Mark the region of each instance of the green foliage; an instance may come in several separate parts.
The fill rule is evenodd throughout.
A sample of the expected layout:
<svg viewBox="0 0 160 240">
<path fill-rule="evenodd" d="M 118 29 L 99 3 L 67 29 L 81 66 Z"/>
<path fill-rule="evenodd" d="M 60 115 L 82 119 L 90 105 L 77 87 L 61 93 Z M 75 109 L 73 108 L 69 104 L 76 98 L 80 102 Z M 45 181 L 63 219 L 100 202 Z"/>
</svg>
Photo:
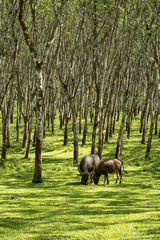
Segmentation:
<svg viewBox="0 0 160 240">
<path fill-rule="evenodd" d="M 80 178 L 76 167 L 72 165 L 73 139 L 71 122 L 69 125 L 69 142 L 68 146 L 63 146 L 63 130 L 59 130 L 59 123 L 57 117 L 55 122 L 56 130 L 56 134 L 52 136 L 48 128 L 46 137 L 43 144 L 43 183 L 39 184 L 35 184 L 31 183 L 34 169 L 34 147 L 31 148 L 30 160 L 23 159 L 25 150 L 21 148 L 22 136 L 18 145 L 15 139 L 16 134 L 14 124 L 11 125 L 12 131 L 11 148 L 7 150 L 7 168 L 0 168 L 0 174 L 1 178 L 0 185 L 0 210 L 1 214 L 0 219 L 0 239 L 5 239 L 9 240 L 14 239 L 39 239 L 43 240 L 50 239 L 106 239 L 160 239 L 159 229 L 160 219 L 159 210 L 160 206 L 159 197 L 160 186 L 159 167 L 159 142 L 154 135 L 151 159 L 144 159 L 146 146 L 140 144 L 141 137 L 138 132 L 139 126 L 139 117 L 136 117 L 132 125 L 131 139 L 127 140 L 124 133 L 124 145 L 123 154 L 121 157 L 128 174 L 123 173 L 123 183 L 120 185 L 114 185 L 116 175 L 109 175 L 110 184 L 106 186 L 103 185 L 103 177 L 101 177 L 98 186 L 89 184 L 85 186 L 80 185 Z M 109 143 L 104 145 L 103 159 L 109 158 L 114 156 L 116 142 L 118 130 L 118 124 L 117 124 L 115 137 L 109 139 Z M 80 146 L 80 159 L 86 154 L 90 153 L 91 141 L 91 132 L 92 128 L 90 124 L 88 131 L 86 146 Z M 0 137 L 0 145 L 2 140 Z"/>
</svg>

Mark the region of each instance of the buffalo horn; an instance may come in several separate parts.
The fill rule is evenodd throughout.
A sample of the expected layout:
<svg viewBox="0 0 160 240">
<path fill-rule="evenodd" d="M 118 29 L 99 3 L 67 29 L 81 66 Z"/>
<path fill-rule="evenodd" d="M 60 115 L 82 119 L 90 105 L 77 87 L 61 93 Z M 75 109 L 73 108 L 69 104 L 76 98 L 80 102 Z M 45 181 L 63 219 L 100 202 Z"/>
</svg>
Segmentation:
<svg viewBox="0 0 160 240">
<path fill-rule="evenodd" d="M 78 170 L 81 176 L 85 173 L 81 172 L 80 167 L 81 166 L 78 166 Z"/>
<path fill-rule="evenodd" d="M 95 172 L 95 166 L 94 169 L 88 174 L 91 175 Z"/>
</svg>

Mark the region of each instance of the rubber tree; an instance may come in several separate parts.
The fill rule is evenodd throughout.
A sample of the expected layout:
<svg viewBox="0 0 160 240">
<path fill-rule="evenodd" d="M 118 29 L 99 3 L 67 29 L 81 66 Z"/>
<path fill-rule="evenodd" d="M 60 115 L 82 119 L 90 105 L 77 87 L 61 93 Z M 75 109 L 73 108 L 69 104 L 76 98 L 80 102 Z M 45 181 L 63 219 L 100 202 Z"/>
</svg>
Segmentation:
<svg viewBox="0 0 160 240">
<path fill-rule="evenodd" d="M 43 84 L 44 82 L 42 68 L 42 62 L 39 57 L 37 52 L 33 41 L 29 34 L 27 26 L 25 21 L 24 2 L 25 1 L 21 0 L 19 2 L 19 19 L 20 25 L 21 25 L 25 40 L 30 52 L 33 61 L 35 65 L 36 77 L 36 86 L 37 90 L 36 97 L 36 105 L 35 109 L 36 113 L 36 139 L 35 158 L 35 168 L 34 172 L 33 183 L 41 183 L 42 181 L 42 146 L 43 138 L 42 119 L 42 115 L 43 95 Z"/>
</svg>

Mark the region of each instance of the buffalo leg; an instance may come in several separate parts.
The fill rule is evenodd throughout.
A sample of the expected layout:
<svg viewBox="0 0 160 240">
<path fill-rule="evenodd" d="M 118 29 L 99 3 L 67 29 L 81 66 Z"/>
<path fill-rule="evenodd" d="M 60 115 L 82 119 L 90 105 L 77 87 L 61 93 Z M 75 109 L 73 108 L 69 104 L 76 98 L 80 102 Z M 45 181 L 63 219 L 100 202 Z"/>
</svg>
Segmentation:
<svg viewBox="0 0 160 240">
<path fill-rule="evenodd" d="M 117 178 L 115 184 L 117 184 L 119 178 L 119 174 L 120 173 L 116 172 Z"/>
<path fill-rule="evenodd" d="M 120 181 L 119 184 L 123 183 L 122 182 L 122 171 L 120 169 L 119 173 L 120 177 Z"/>
<path fill-rule="evenodd" d="M 104 185 L 106 185 L 106 180 L 108 185 L 109 183 L 108 175 L 109 174 L 105 175 L 104 180 Z"/>
<path fill-rule="evenodd" d="M 92 175 L 90 176 L 91 184 L 93 183 L 93 176 Z"/>
</svg>

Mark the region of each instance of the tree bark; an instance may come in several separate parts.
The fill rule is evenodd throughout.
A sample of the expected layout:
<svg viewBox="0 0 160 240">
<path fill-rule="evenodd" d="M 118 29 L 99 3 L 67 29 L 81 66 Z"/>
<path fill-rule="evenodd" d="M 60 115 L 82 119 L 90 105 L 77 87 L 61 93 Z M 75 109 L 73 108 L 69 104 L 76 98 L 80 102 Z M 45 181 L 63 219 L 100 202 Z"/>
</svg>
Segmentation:
<svg viewBox="0 0 160 240">
<path fill-rule="evenodd" d="M 123 113 L 122 118 L 121 124 L 118 137 L 116 150 L 115 157 L 117 158 L 121 155 L 122 151 L 123 141 L 123 133 L 125 122 L 126 117 L 127 113 L 127 109 L 128 101 L 127 102 L 129 92 L 128 91 L 127 89 L 126 91 L 126 95 L 124 99 Z"/>
<path fill-rule="evenodd" d="M 97 94 L 95 106 L 95 111 L 94 122 L 92 134 L 92 143 L 91 150 L 91 154 L 95 154 L 96 146 L 96 142 L 97 130 L 99 122 L 98 120 L 99 118 L 99 104 L 100 98 L 99 94 L 100 95 L 99 91 L 97 91 Z"/>
<path fill-rule="evenodd" d="M 150 155 L 152 141 L 153 131 L 154 126 L 155 122 L 155 116 L 153 114 L 153 92 L 151 93 L 150 106 L 150 110 L 151 122 L 150 127 L 149 136 L 147 144 L 146 155 L 145 157 L 148 158 Z"/>
<path fill-rule="evenodd" d="M 64 114 L 65 122 L 64 137 L 64 146 L 67 146 L 68 142 L 68 125 L 69 121 L 68 110 L 68 105 L 66 101 L 64 104 Z"/>
<path fill-rule="evenodd" d="M 26 43 L 29 48 L 33 61 L 35 64 L 36 85 L 37 89 L 36 102 L 36 140 L 35 159 L 35 167 L 34 174 L 32 182 L 35 183 L 41 183 L 42 181 L 42 148 L 43 136 L 42 117 L 43 96 L 43 80 L 42 63 L 38 56 L 38 55 L 33 42 L 28 32 L 28 31 L 24 18 L 24 1 L 20 0 L 19 3 L 20 8 L 19 19 L 25 39 Z"/>
<path fill-rule="evenodd" d="M 33 124 L 34 110 L 34 108 L 35 104 L 34 99 L 31 104 L 30 114 L 29 116 L 28 129 L 28 133 L 29 131 L 28 136 L 28 140 L 26 152 L 25 157 L 26 158 L 28 159 L 29 158 L 30 148 L 32 140 L 32 128 Z"/>
<path fill-rule="evenodd" d="M 22 148 L 25 148 L 26 147 L 27 139 L 28 125 L 28 116 L 23 116 L 24 120 L 24 125 L 23 138 Z"/>
<path fill-rule="evenodd" d="M 87 90 L 86 92 L 85 98 L 85 102 L 84 117 L 84 122 L 85 120 L 84 124 L 83 135 L 82 142 L 82 146 L 85 145 L 86 141 L 87 131 L 87 127 L 88 113 L 88 107 L 89 95 L 89 93 L 87 97 Z"/>
<path fill-rule="evenodd" d="M 73 160 L 73 164 L 77 164 L 79 163 L 78 158 L 79 154 L 78 145 L 78 132 L 77 121 L 76 108 L 74 103 L 74 99 L 71 99 L 70 103 L 71 107 L 72 114 L 73 120 L 73 128 L 74 140 L 74 144 L 73 142 L 74 146 L 74 153 Z"/>
</svg>

